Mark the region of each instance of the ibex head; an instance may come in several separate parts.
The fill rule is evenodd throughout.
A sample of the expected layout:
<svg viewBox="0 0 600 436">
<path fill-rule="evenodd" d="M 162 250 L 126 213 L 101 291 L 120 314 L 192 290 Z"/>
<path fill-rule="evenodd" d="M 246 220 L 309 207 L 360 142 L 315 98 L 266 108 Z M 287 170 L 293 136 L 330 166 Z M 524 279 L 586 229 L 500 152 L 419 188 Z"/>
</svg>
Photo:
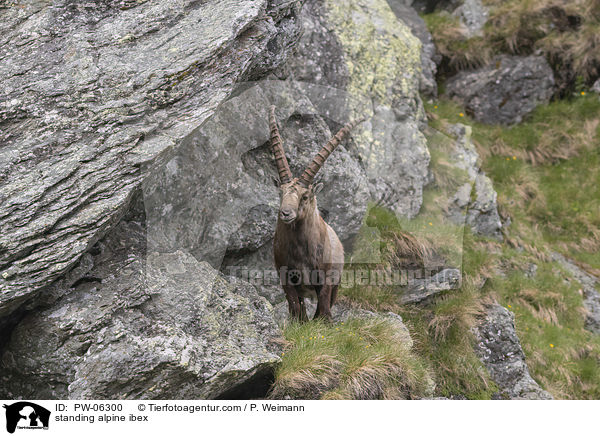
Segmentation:
<svg viewBox="0 0 600 436">
<path fill-rule="evenodd" d="M 275 106 L 270 107 L 270 133 L 271 145 L 279 175 L 280 183 L 281 201 L 279 213 L 279 219 L 286 224 L 292 224 L 314 214 L 316 207 L 316 194 L 323 188 L 321 183 L 313 184 L 314 178 L 329 156 L 354 127 L 364 120 L 363 119 L 347 124 L 334 135 L 320 150 L 299 178 L 293 178 L 285 155 L 275 116 Z"/>
<path fill-rule="evenodd" d="M 301 185 L 296 178 L 289 183 L 280 185 L 281 195 L 281 201 L 279 213 L 279 217 L 285 224 L 290 224 L 296 221 L 301 221 L 310 214 L 314 213 L 316 206 L 316 200 L 315 196 L 322 188 L 322 183 L 312 184 L 307 188 Z"/>
</svg>

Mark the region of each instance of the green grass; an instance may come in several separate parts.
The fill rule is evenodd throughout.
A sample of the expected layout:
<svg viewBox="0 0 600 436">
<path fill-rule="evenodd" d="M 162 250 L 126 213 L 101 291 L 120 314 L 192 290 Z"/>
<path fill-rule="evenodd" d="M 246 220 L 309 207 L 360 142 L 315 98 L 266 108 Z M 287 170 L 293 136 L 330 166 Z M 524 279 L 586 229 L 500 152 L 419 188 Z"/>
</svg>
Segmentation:
<svg viewBox="0 0 600 436">
<path fill-rule="evenodd" d="M 498 193 L 500 206 L 507 211 L 515 223 L 511 235 L 517 236 L 529 244 L 542 242 L 551 244 L 553 248 L 594 268 L 600 268 L 600 190 L 598 182 L 600 178 L 600 102 L 597 95 L 580 95 L 575 98 L 553 102 L 537 108 L 525 122 L 513 127 L 490 126 L 475 122 L 466 115 L 460 116 L 462 109 L 455 103 L 444 99 L 426 106 L 431 116 L 431 126 L 444 131 L 448 123 L 463 122 L 471 125 L 473 130 L 472 138 L 478 146 L 484 169 L 491 178 Z"/>
<path fill-rule="evenodd" d="M 463 395 L 471 399 L 489 399 L 498 389 L 475 354 L 472 330 L 482 315 L 487 302 L 495 300 L 515 313 L 517 330 L 532 376 L 541 386 L 559 399 L 600 399 L 600 337 L 585 330 L 582 299 L 577 282 L 548 256 L 551 251 L 558 251 L 576 260 L 588 271 L 597 272 L 600 265 L 598 245 L 600 238 L 600 193 L 597 184 L 600 168 L 598 119 L 600 107 L 597 96 L 581 95 L 567 101 L 558 101 L 539 108 L 523 124 L 510 128 L 481 125 L 469 118 L 460 106 L 444 99 L 426 106 L 432 128 L 444 131 L 449 123 L 460 122 L 471 125 L 483 168 L 493 181 L 502 215 L 510 217 L 511 223 L 505 230 L 505 240 L 501 242 L 474 235 L 467 228 L 446 222 L 443 211 L 448 198 L 465 179 L 465 174 L 454 169 L 448 137 L 432 130 L 427 132 L 435 181 L 426 188 L 421 213 L 413 220 L 398 219 L 390 210 L 374 206 L 370 208 L 346 268 L 362 267 L 374 252 L 382 255 L 370 268 L 386 269 L 427 258 L 434 251 L 447 262 L 459 262 L 463 273 L 463 287 L 445 293 L 421 305 L 402 305 L 398 302 L 403 289 L 391 286 L 351 286 L 341 289 L 340 297 L 345 303 L 371 310 L 396 312 L 401 315 L 414 343 L 412 348 L 406 347 L 386 321 L 349 320 L 344 324 L 327 324 L 313 321 L 303 324 L 289 324 L 284 331 L 287 344 L 271 395 L 276 398 L 413 398 L 431 394 L 431 379 L 435 385 L 433 396 Z M 538 271 L 532 276 L 528 271 L 533 263 Z M 549 153 L 537 153 L 541 147 Z"/>
<path fill-rule="evenodd" d="M 415 351 L 430 363 L 435 375 L 436 387 L 436 395 L 443 396 L 461 395 L 471 399 L 489 399 L 497 390 L 489 375 L 473 351 L 474 339 L 471 330 L 482 310 L 481 297 L 476 286 L 467 282 L 461 289 L 450 292 L 444 297 L 436 299 L 431 305 L 423 307 L 416 306 L 406 307 L 399 311 L 408 326 L 415 341 Z"/>
<path fill-rule="evenodd" d="M 372 241 L 368 236 L 376 234 L 380 241 L 382 257 L 379 264 L 371 267 L 401 267 L 405 245 L 397 243 L 404 235 L 408 235 L 427 248 L 426 258 L 430 260 L 429 264 L 442 260 L 444 265 L 462 268 L 464 280 L 462 287 L 431 300 L 425 305 L 400 305 L 399 300 L 403 290 L 397 287 L 375 286 L 352 286 L 341 290 L 341 298 L 366 309 L 394 311 L 402 316 L 415 343 L 414 352 L 430 365 L 436 386 L 435 395 L 440 396 L 461 395 L 471 399 L 488 399 L 498 390 L 474 352 L 474 336 L 471 330 L 483 312 L 482 294 L 478 291 L 483 279 L 482 275 L 492 268 L 486 247 L 476 247 L 473 235 L 461 225 L 449 221 L 444 212 L 448 205 L 448 200 L 460 185 L 470 182 L 466 172 L 455 167 L 452 139 L 445 135 L 432 130 L 427 132 L 431 159 L 431 169 L 435 180 L 425 188 L 420 214 L 411 220 L 396 217 L 394 213 L 382 207 L 371 207 L 365 221 L 365 226 L 354 246 L 359 251 L 365 246 L 371 249 Z M 464 119 L 456 110 L 456 121 Z M 350 262 L 347 268 L 359 267 Z"/>
<path fill-rule="evenodd" d="M 312 321 L 301 324 L 293 322 L 284 327 L 284 336 L 287 342 L 281 363 L 275 374 L 275 381 L 270 397 L 274 398 L 331 399 L 405 399 L 418 398 L 430 394 L 431 384 L 426 363 L 411 351 L 411 345 L 405 332 L 388 321 L 380 319 L 350 319 L 337 324 L 330 324 L 318 321 Z"/>
<path fill-rule="evenodd" d="M 497 389 L 474 353 L 471 329 L 482 312 L 485 301 L 494 299 L 515 313 L 517 330 L 532 374 L 542 387 L 558 398 L 600 398 L 600 339 L 584 329 L 582 299 L 577 281 L 565 282 L 569 274 L 549 259 L 549 252 L 554 250 L 587 264 L 588 271 L 600 268 L 597 248 L 600 223 L 600 193 L 597 184 L 600 169 L 597 119 L 600 115 L 598 96 L 582 95 L 567 101 L 558 101 L 537 109 L 527 121 L 512 128 L 489 126 L 473 122 L 456 103 L 444 100 L 427 105 L 431 126 L 444 131 L 449 123 L 460 122 L 471 125 L 483 167 L 494 183 L 501 211 L 512 219 L 503 243 L 473 235 L 467 230 L 449 246 L 456 250 L 455 244 L 460 243 L 464 282 L 461 289 L 447 293 L 424 306 L 402 306 L 397 303 L 400 290 L 378 287 L 344 289 L 341 294 L 355 303 L 372 309 L 393 310 L 401 314 L 415 342 L 414 351 L 430 365 L 436 385 L 436 395 L 463 395 L 469 398 L 490 398 Z M 443 253 L 448 233 L 436 234 L 444 225 L 442 210 L 444 201 L 462 180 L 462 174 L 453 172 L 445 136 L 429 132 L 428 136 L 432 159 L 431 167 L 437 180 L 425 190 L 422 213 L 413 221 L 399 220 L 385 209 L 373 208 L 366 222 L 393 248 L 392 234 L 406 232 L 427 242 Z M 543 156 L 528 157 L 541 147 L 552 152 Z M 532 277 L 527 276 L 526 269 L 532 264 L 538 265 L 537 273 Z M 498 275 L 497 269 L 505 270 L 506 276 Z M 479 289 L 484 279 L 488 279 L 483 289 Z"/>
<path fill-rule="evenodd" d="M 579 95 L 573 98 L 554 102 L 536 109 L 526 121 L 514 127 L 489 126 L 475 122 L 466 115 L 460 116 L 462 108 L 453 102 L 442 99 L 427 106 L 432 126 L 443 131 L 449 123 L 460 122 L 471 125 L 484 170 L 493 181 L 502 214 L 511 218 L 511 225 L 505 229 L 505 243 L 498 243 L 471 236 L 465 236 L 464 270 L 472 276 L 478 271 L 489 279 L 482 290 L 482 298 L 493 298 L 515 313 L 517 329 L 532 375 L 541 386 L 557 398 L 572 399 L 600 399 L 600 337 L 585 330 L 583 306 L 579 283 L 572 279 L 565 281 L 570 275 L 548 257 L 550 251 L 557 251 L 579 262 L 580 266 L 591 272 L 600 273 L 600 189 L 598 185 L 600 166 L 600 102 L 596 95 Z M 530 277 L 526 269 L 533 264 L 538 265 L 537 273 Z M 505 276 L 493 272 L 490 266 L 500 267 Z"/>
<path fill-rule="evenodd" d="M 600 399 L 600 337 L 584 330 L 582 306 L 582 298 L 578 291 L 580 287 L 577 282 L 565 283 L 562 277 L 566 274 L 563 270 L 559 276 L 560 266 L 551 262 L 538 262 L 539 268 L 535 277 L 527 277 L 514 263 L 505 279 L 494 277 L 486 287 L 486 291 L 492 291 L 500 296 L 499 301 L 515 313 L 517 330 L 532 374 L 540 384 L 557 398 L 570 399 Z M 513 263 L 517 257 L 508 251 L 503 255 Z"/>
<path fill-rule="evenodd" d="M 474 337 L 471 330 L 483 312 L 482 296 L 478 289 L 482 279 L 480 274 L 490 268 L 489 259 L 484 248 L 474 248 L 474 237 L 467 231 L 464 237 L 465 261 L 463 265 L 464 281 L 460 289 L 453 290 L 423 306 L 398 304 L 402 289 L 396 287 L 374 286 L 352 286 L 341 290 L 341 298 L 353 304 L 367 309 L 393 311 L 401 315 L 415 343 L 414 352 L 430 366 L 436 386 L 435 396 L 461 395 L 471 399 L 488 399 L 498 390 L 474 352 Z M 428 202 L 439 196 L 439 190 L 434 183 L 428 187 L 430 198 L 426 199 L 422 214 L 412 221 L 399 220 L 392 212 L 380 207 L 371 207 L 366 223 L 369 229 L 376 229 L 384 246 L 381 265 L 394 265 L 399 256 L 394 251 L 399 249 L 396 244 L 399 235 L 410 233 L 425 227 L 432 244 L 431 249 L 442 253 L 446 252 L 444 245 L 450 240 L 450 246 L 454 247 L 456 240 L 443 235 L 447 226 L 452 236 L 460 235 L 461 253 L 462 257 L 464 227 L 449 224 L 441 225 L 436 221 L 436 225 L 428 225 L 435 212 L 441 222 L 441 210 Z M 433 163 L 434 173 L 437 165 Z M 347 268 L 356 266 L 351 264 Z"/>
</svg>

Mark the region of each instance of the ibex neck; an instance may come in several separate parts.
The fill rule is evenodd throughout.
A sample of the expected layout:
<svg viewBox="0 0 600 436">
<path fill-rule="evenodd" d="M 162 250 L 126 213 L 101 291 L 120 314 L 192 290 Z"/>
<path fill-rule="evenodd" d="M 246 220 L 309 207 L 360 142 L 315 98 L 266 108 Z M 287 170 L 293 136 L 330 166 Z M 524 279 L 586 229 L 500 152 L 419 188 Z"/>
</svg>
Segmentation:
<svg viewBox="0 0 600 436">
<path fill-rule="evenodd" d="M 318 209 L 317 204 L 315 199 L 314 205 L 314 209 L 312 213 L 308 214 L 307 215 L 305 219 L 300 222 L 301 223 L 308 228 L 309 227 L 313 227 L 318 225 L 321 219 Z"/>
</svg>

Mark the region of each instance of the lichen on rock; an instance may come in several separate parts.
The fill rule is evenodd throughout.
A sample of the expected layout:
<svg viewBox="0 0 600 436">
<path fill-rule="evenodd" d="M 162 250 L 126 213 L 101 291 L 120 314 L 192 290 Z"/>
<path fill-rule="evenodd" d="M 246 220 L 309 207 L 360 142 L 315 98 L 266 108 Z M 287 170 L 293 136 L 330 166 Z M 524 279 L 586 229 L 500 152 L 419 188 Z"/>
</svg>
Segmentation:
<svg viewBox="0 0 600 436">
<path fill-rule="evenodd" d="M 397 19 L 385 0 L 352 0 L 319 2 L 310 0 L 305 3 L 300 19 L 306 30 L 299 43 L 297 53 L 287 61 L 285 72 L 289 79 L 306 81 L 344 91 L 352 97 L 345 104 L 344 112 L 347 119 L 367 118 L 366 122 L 356 128 L 349 143 L 349 149 L 356 154 L 367 174 L 371 197 L 394 210 L 399 215 L 412 217 L 417 214 L 422 202 L 422 189 L 426 182 L 429 157 L 425 139 L 421 131 L 425 124 L 425 115 L 419 93 L 421 70 L 421 43 L 404 23 Z M 315 96 L 313 103 L 317 106 L 322 96 Z"/>
<path fill-rule="evenodd" d="M 487 307 L 485 318 L 474 330 L 477 339 L 476 350 L 481 360 L 501 390 L 502 398 L 515 399 L 534 399 L 549 400 L 553 399 L 552 395 L 541 388 L 531 376 L 525 360 L 525 356 L 516 333 L 514 323 L 514 313 L 496 303 Z"/>
</svg>

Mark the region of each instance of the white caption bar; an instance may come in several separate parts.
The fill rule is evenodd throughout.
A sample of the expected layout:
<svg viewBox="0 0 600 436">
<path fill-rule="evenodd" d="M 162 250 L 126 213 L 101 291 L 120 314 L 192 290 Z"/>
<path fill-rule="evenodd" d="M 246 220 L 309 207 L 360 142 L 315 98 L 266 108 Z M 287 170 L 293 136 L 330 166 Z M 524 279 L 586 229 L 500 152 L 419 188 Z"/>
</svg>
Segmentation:
<svg viewBox="0 0 600 436">
<path fill-rule="evenodd" d="M 203 434 L 280 435 L 315 433 L 320 434 L 358 434 L 371 435 L 416 434 L 504 435 L 508 433 L 525 434 L 599 434 L 596 414 L 600 405 L 598 401 L 351 401 L 268 401 L 252 400 L 230 401 L 159 401 L 155 400 L 133 401 L 78 401 L 0 400 L 3 405 L 0 434 L 14 434 L 19 436 L 40 435 L 36 430 L 43 430 L 42 435 L 91 435 L 170 434 Z"/>
</svg>

